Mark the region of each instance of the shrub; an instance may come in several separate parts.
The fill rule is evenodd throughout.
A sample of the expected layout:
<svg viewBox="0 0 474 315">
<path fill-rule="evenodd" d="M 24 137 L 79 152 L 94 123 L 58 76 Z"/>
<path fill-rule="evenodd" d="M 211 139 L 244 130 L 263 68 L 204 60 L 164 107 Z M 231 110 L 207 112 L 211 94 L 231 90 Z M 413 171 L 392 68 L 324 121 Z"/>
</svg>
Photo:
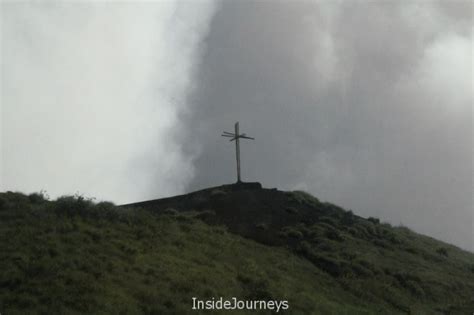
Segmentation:
<svg viewBox="0 0 474 315">
<path fill-rule="evenodd" d="M 315 197 L 308 193 L 304 191 L 294 191 L 289 193 L 290 198 L 300 204 L 302 204 L 313 207 L 316 207 L 320 205 L 320 201 Z"/>
<path fill-rule="evenodd" d="M 327 224 L 329 223 L 322 222 L 317 223 L 314 227 L 316 227 L 316 226 L 323 230 L 327 230 L 334 229 L 332 225 Z"/>
<path fill-rule="evenodd" d="M 325 230 L 321 228 L 318 225 L 314 225 L 310 227 L 308 235 L 312 240 L 316 240 L 323 235 L 324 235 Z"/>
<path fill-rule="evenodd" d="M 357 236 L 358 234 L 358 230 L 355 228 L 351 227 L 346 230 L 353 236 Z"/>
<path fill-rule="evenodd" d="M 285 211 L 290 214 L 297 214 L 299 212 L 296 208 L 292 207 L 289 207 L 285 208 Z"/>
<path fill-rule="evenodd" d="M 366 225 L 365 228 L 365 229 L 367 232 L 369 236 L 373 236 L 377 235 L 377 231 L 379 231 L 373 227 L 375 226 L 370 225 Z"/>
<path fill-rule="evenodd" d="M 383 271 L 377 267 L 374 263 L 367 261 L 363 259 L 357 259 L 356 262 L 358 264 L 369 270 L 374 274 L 379 274 L 383 273 Z"/>
<path fill-rule="evenodd" d="M 107 219 L 112 220 L 117 218 L 118 217 L 118 213 L 117 209 L 113 203 L 109 202 L 99 202 L 99 203 L 95 205 L 96 206 L 90 209 L 93 210 L 95 218 Z"/>
<path fill-rule="evenodd" d="M 316 254 L 311 257 L 311 260 L 317 267 L 330 274 L 331 276 L 336 277 L 346 276 L 352 273 L 350 266 L 347 262 L 340 261 L 336 259 L 329 257 Z"/>
<path fill-rule="evenodd" d="M 336 277 L 348 276 L 353 274 L 351 265 L 348 262 L 340 260 L 339 259 L 318 253 L 314 250 L 308 242 L 304 241 L 298 245 L 297 249 L 297 253 L 308 259 L 310 261 L 316 266 L 320 269 L 330 274 L 331 276 Z M 359 268 L 362 270 L 363 266 Z M 366 271 L 367 273 L 371 273 Z"/>
<path fill-rule="evenodd" d="M 409 247 L 404 247 L 403 249 L 408 252 L 412 254 L 418 254 L 420 253 L 418 249 L 414 247 L 411 247 L 407 246 Z"/>
<path fill-rule="evenodd" d="M 402 242 L 400 238 L 390 229 L 388 229 L 379 225 L 375 226 L 367 226 L 366 228 L 369 233 L 373 236 L 383 241 L 387 241 L 393 244 L 401 244 Z"/>
<path fill-rule="evenodd" d="M 355 275 L 361 277 L 368 277 L 373 276 L 373 273 L 367 268 L 359 264 L 356 263 L 351 265 L 352 270 Z"/>
<path fill-rule="evenodd" d="M 45 196 L 44 197 L 43 193 L 33 193 L 28 196 L 29 201 L 34 204 L 40 204 L 46 201 Z"/>
<path fill-rule="evenodd" d="M 271 299 L 272 295 L 269 291 L 269 283 L 265 274 L 259 269 L 257 264 L 253 261 L 246 261 L 242 266 L 240 270 L 238 271 L 237 280 L 241 283 L 247 299 L 257 300 L 264 299 Z"/>
<path fill-rule="evenodd" d="M 194 217 L 198 219 L 204 220 L 209 218 L 213 216 L 215 216 L 215 211 L 211 210 L 205 210 L 197 213 Z"/>
<path fill-rule="evenodd" d="M 358 223 L 353 226 L 354 230 L 355 231 L 350 234 L 355 233 L 352 235 L 365 239 L 372 239 L 372 235 L 373 229 L 371 230 L 367 228 L 368 225 L 362 223 Z"/>
<path fill-rule="evenodd" d="M 398 230 L 403 232 L 403 233 L 407 234 L 412 237 L 413 237 L 413 231 L 412 231 L 407 227 L 403 225 L 401 225 L 397 227 Z"/>
<path fill-rule="evenodd" d="M 72 217 L 77 215 L 82 216 L 87 216 L 91 207 L 93 207 L 93 202 L 89 199 L 87 199 L 82 196 L 76 197 L 78 196 L 64 196 L 57 199 L 55 203 L 55 211 L 57 215 L 64 215 Z"/>
<path fill-rule="evenodd" d="M 207 200 L 203 195 L 199 194 L 195 194 L 192 198 L 192 202 L 198 207 L 204 205 L 207 201 Z"/>
<path fill-rule="evenodd" d="M 473 273 L 474 273 L 474 264 L 472 264 L 468 266 L 468 270 Z"/>
<path fill-rule="evenodd" d="M 241 282 L 247 299 L 256 300 L 264 299 L 268 299 L 272 298 L 272 294 L 269 291 L 269 285 L 268 280 L 260 277 L 255 278 L 251 276 L 239 274 L 236 278 Z"/>
<path fill-rule="evenodd" d="M 373 242 L 374 245 L 384 248 L 389 249 L 391 248 L 387 242 L 383 240 L 374 239 Z"/>
<path fill-rule="evenodd" d="M 338 224 L 337 219 L 328 216 L 324 216 L 319 219 L 319 222 L 322 223 L 332 226 L 338 226 Z"/>
<path fill-rule="evenodd" d="M 370 222 L 372 222 L 374 224 L 380 224 L 380 220 L 377 218 L 373 217 L 369 217 L 367 220 Z"/>
<path fill-rule="evenodd" d="M 319 239 L 318 242 L 318 250 L 320 251 L 331 252 L 335 252 L 339 250 L 334 244 L 326 239 Z"/>
<path fill-rule="evenodd" d="M 8 204 L 8 203 L 7 199 L 2 196 L 0 196 L 0 210 L 6 209 Z"/>
<path fill-rule="evenodd" d="M 393 275 L 403 286 L 407 281 L 411 281 L 420 282 L 421 280 L 418 276 L 403 272 L 398 272 Z"/>
<path fill-rule="evenodd" d="M 333 229 L 328 229 L 325 234 L 327 238 L 331 239 L 332 240 L 339 241 L 343 241 L 344 239 L 342 236 L 337 230 Z"/>
<path fill-rule="evenodd" d="M 179 213 L 176 209 L 172 208 L 166 208 L 163 212 L 163 214 L 174 216 L 179 214 Z"/>
<path fill-rule="evenodd" d="M 176 220 L 180 222 L 191 222 L 194 218 L 199 216 L 199 213 L 195 213 L 189 212 L 190 213 L 179 212 L 175 217 Z"/>
<path fill-rule="evenodd" d="M 356 219 L 356 218 L 352 211 L 351 210 L 344 212 L 344 213 L 342 217 L 341 222 L 346 225 L 351 225 L 355 223 Z"/>
<path fill-rule="evenodd" d="M 267 223 L 260 223 L 255 226 L 257 229 L 264 230 L 268 230 L 269 227 Z"/>
<path fill-rule="evenodd" d="M 281 230 L 280 235 L 286 237 L 298 239 L 302 239 L 303 237 L 303 233 L 295 228 L 294 227 L 286 226 Z"/>
<path fill-rule="evenodd" d="M 437 253 L 446 257 L 448 257 L 448 252 L 447 248 L 441 247 L 436 250 Z"/>
<path fill-rule="evenodd" d="M 394 274 L 395 278 L 403 288 L 407 289 L 413 294 L 419 297 L 426 295 L 420 284 L 421 283 L 421 279 L 417 276 L 406 273 L 398 273 Z"/>
</svg>

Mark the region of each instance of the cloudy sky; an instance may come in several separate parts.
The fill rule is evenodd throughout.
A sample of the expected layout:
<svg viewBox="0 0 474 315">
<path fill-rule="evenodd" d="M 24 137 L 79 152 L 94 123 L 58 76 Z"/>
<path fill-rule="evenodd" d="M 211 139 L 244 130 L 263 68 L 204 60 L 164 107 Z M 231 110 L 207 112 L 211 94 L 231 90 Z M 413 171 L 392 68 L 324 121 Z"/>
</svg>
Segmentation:
<svg viewBox="0 0 474 315">
<path fill-rule="evenodd" d="M 46 190 L 51 197 L 77 193 L 122 203 L 172 195 L 235 181 L 234 146 L 219 135 L 224 130 L 232 131 L 234 122 L 239 120 L 242 131 L 257 138 L 242 144 L 243 179 L 249 181 L 260 181 L 266 187 L 306 190 L 320 198 L 343 206 L 362 216 L 375 216 L 396 225 L 401 225 L 474 251 L 473 192 L 473 156 L 472 2 L 452 1 L 226 1 L 207 0 L 179 2 L 84 2 L 1 2 L 1 91 L 0 190 L 37 191 Z"/>
</svg>

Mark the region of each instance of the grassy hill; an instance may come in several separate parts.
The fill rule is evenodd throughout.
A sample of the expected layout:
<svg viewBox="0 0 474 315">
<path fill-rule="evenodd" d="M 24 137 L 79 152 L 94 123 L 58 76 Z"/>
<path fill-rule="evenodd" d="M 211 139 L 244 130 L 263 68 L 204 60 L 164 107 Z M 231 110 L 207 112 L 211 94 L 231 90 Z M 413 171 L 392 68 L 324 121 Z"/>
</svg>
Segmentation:
<svg viewBox="0 0 474 315">
<path fill-rule="evenodd" d="M 228 185 L 181 196 L 119 207 L 109 203 L 94 203 L 81 197 L 64 197 L 54 201 L 47 201 L 40 194 L 0 193 L 0 314 L 205 314 L 209 313 L 274 314 L 276 310 L 248 311 L 192 311 L 192 298 L 206 299 L 235 297 L 244 300 L 288 300 L 289 309 L 279 311 L 285 314 L 471 314 L 474 309 L 474 254 L 400 227 L 392 227 L 374 218 L 364 219 L 329 203 L 323 203 L 304 192 L 284 192 L 251 185 Z"/>
</svg>

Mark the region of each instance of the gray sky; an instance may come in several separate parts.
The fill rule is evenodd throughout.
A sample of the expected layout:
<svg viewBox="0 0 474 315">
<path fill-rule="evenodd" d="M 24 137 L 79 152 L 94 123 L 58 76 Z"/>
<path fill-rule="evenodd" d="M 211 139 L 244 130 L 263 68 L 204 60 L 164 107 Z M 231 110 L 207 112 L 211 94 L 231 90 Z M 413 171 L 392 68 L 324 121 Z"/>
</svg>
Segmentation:
<svg viewBox="0 0 474 315">
<path fill-rule="evenodd" d="M 191 159 L 181 153 L 183 147 L 175 138 L 175 129 L 179 129 L 178 113 L 184 109 L 186 94 L 191 88 L 195 60 L 199 59 L 201 37 L 205 34 L 214 9 L 214 3 L 209 1 L 181 3 L 171 2 L 58 2 L 12 2 L 1 2 L 2 40 L 1 60 L 2 145 L 2 159 L 1 188 L 29 192 L 44 189 L 53 197 L 65 194 L 79 193 L 119 203 L 168 195 L 183 191 L 193 175 Z"/>
<path fill-rule="evenodd" d="M 234 146 L 219 135 L 222 130 L 232 131 L 233 123 L 239 119 L 242 131 L 257 138 L 242 144 L 243 179 L 282 189 L 305 189 L 321 199 L 339 204 L 363 216 L 375 216 L 396 225 L 401 223 L 417 231 L 474 250 L 473 228 L 472 31 L 472 2 L 421 1 L 399 2 L 339 1 L 272 1 L 260 2 L 240 1 L 208 2 L 87 3 L 39 4 L 2 2 L 2 69 L 1 73 L 2 135 L 1 188 L 29 192 L 45 189 L 53 196 L 78 192 L 121 203 L 158 197 L 235 181 Z"/>
</svg>

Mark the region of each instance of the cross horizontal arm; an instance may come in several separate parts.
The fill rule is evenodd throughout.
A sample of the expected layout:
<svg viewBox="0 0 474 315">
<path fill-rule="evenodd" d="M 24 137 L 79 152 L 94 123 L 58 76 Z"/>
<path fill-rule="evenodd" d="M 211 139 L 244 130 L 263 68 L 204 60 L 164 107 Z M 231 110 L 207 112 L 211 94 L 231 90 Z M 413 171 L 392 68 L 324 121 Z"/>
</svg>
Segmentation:
<svg viewBox="0 0 474 315">
<path fill-rule="evenodd" d="M 238 138 L 248 139 L 255 140 L 255 138 L 242 135 L 237 136 L 233 135 L 223 134 L 220 136 L 225 137 L 233 138 L 233 140 L 237 139 Z"/>
<path fill-rule="evenodd" d="M 255 140 L 255 138 L 241 135 L 241 136 L 238 137 L 241 138 Z"/>
</svg>

